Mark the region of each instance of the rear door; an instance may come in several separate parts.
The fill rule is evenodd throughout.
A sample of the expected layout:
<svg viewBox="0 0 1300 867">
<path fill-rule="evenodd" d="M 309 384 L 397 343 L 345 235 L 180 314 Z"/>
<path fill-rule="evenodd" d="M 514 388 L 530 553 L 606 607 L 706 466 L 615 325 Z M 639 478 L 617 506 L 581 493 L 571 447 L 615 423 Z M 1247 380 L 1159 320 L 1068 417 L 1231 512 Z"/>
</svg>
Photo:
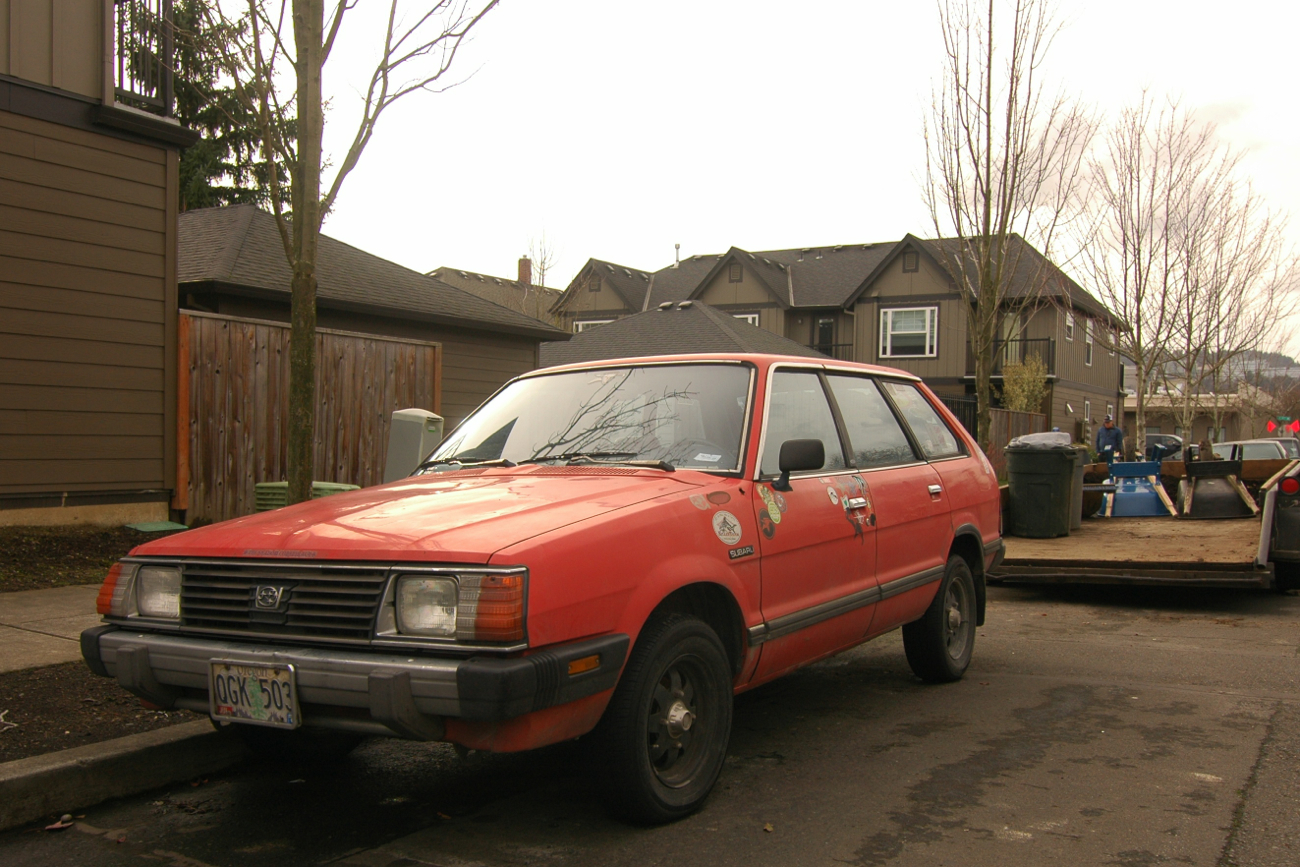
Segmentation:
<svg viewBox="0 0 1300 867">
<path fill-rule="evenodd" d="M 861 640 L 869 627 L 874 599 L 875 531 L 870 515 L 870 496 L 862 477 L 847 465 L 839 432 L 818 370 L 778 369 L 771 373 L 760 466 L 761 480 L 754 483 L 752 501 L 759 527 L 762 582 L 761 607 L 765 623 L 760 638 L 764 643 L 755 679 L 766 679 Z M 826 452 L 825 464 L 819 469 L 791 476 L 789 492 L 774 487 L 781 444 L 791 439 L 820 439 Z"/>
</svg>

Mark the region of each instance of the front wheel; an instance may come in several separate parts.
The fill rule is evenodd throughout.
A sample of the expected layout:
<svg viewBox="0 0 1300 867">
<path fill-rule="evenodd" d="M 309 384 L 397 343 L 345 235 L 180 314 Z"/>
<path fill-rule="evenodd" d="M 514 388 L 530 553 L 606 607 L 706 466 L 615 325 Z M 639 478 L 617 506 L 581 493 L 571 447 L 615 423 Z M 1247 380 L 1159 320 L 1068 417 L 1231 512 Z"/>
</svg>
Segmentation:
<svg viewBox="0 0 1300 867">
<path fill-rule="evenodd" d="M 652 620 L 643 630 L 603 719 L 600 731 L 614 807 L 621 816 L 639 823 L 658 824 L 682 818 L 700 808 L 716 782 L 725 758 L 732 720 L 732 676 L 726 653 L 715 631 L 701 621 L 680 613 Z"/>
<path fill-rule="evenodd" d="M 949 559 L 942 582 L 930 606 L 921 618 L 903 627 L 903 641 L 907 660 L 914 673 L 924 681 L 938 683 L 960 681 L 971 660 L 975 637 L 976 594 L 974 580 L 968 563 L 963 558 L 954 555 Z"/>
</svg>

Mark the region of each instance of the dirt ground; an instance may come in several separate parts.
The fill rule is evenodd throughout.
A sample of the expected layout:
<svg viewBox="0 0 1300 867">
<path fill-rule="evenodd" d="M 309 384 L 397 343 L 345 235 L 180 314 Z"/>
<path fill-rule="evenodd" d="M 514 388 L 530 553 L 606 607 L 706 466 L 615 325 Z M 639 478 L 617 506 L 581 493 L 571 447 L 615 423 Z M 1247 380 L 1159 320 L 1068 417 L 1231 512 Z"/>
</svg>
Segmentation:
<svg viewBox="0 0 1300 867">
<path fill-rule="evenodd" d="M 138 698 L 122 689 L 115 680 L 96 676 L 83 663 L 76 662 L 41 668 L 22 670 L 0 674 L 0 763 L 98 742 L 201 718 L 190 711 L 159 711 L 144 708 Z"/>
<path fill-rule="evenodd" d="M 101 582 L 113 562 L 125 555 L 134 547 L 171 533 L 143 533 L 123 527 L 0 527 L 0 592 L 5 592 Z"/>
</svg>

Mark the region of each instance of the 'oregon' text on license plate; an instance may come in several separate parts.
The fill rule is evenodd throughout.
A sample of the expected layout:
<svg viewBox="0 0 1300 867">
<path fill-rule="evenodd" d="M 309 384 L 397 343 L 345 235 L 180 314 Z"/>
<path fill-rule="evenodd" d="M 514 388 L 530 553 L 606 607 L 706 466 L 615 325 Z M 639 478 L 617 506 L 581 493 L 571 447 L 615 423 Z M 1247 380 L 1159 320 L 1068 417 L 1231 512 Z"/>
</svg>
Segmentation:
<svg viewBox="0 0 1300 867">
<path fill-rule="evenodd" d="M 296 728 L 301 722 L 297 711 L 295 673 L 292 665 L 255 666 L 223 661 L 210 661 L 210 699 L 211 715 L 215 720 L 245 722 L 284 728 Z"/>
</svg>

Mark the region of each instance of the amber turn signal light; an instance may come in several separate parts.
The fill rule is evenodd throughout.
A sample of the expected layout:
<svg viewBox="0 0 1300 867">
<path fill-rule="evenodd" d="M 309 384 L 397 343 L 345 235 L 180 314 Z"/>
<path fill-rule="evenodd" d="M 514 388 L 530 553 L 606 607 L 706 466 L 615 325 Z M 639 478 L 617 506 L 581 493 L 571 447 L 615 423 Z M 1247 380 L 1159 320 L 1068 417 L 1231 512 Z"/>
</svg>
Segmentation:
<svg viewBox="0 0 1300 867">
<path fill-rule="evenodd" d="M 568 675 L 571 677 L 593 670 L 599 667 L 600 659 L 599 655 L 595 654 L 572 661 L 568 664 Z"/>
<path fill-rule="evenodd" d="M 99 615 L 108 615 L 112 613 L 112 605 L 117 585 L 121 577 L 123 568 L 121 563 L 115 563 L 110 569 L 102 585 L 97 598 L 96 610 Z"/>
<path fill-rule="evenodd" d="M 487 641 L 518 641 L 524 639 L 524 576 L 520 574 L 490 574 L 482 575 L 474 623 L 474 639 Z"/>
</svg>

